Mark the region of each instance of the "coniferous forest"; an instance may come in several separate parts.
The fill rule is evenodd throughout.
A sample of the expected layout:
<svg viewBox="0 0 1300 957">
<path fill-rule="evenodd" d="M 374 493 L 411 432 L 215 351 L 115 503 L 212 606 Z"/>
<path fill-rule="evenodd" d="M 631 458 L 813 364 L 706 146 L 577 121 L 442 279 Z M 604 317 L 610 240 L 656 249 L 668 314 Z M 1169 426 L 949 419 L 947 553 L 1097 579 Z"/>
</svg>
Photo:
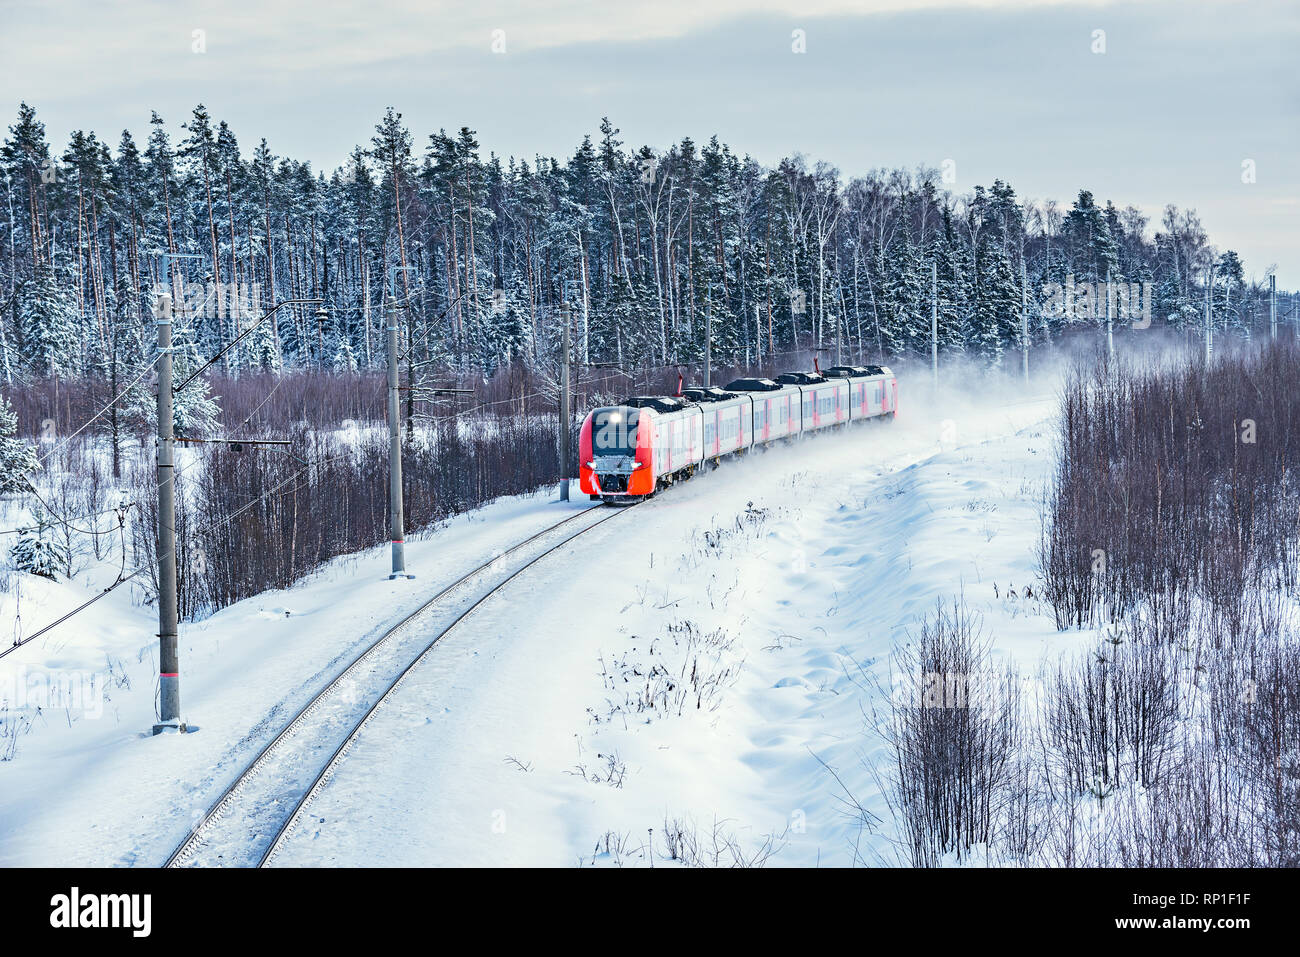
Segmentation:
<svg viewBox="0 0 1300 957">
<path fill-rule="evenodd" d="M 1104 323 L 1105 307 L 1098 297 L 1073 297 L 1067 309 L 1042 291 L 1112 282 L 1145 289 L 1153 323 L 1182 329 L 1202 322 L 1207 298 L 1217 327 L 1247 336 L 1268 324 L 1266 263 L 1247 269 L 1233 250 L 1216 250 L 1194 211 L 1168 206 L 1156 223 L 1137 209 L 1079 188 L 1065 200 L 1028 201 L 1003 180 L 961 191 L 935 169 L 842 171 L 796 154 L 769 168 L 717 138 L 653 147 L 628 144 L 608 118 L 567 157 L 485 155 L 473 130 L 414 132 L 391 107 L 339 168 L 325 171 L 275 151 L 267 137 L 250 143 L 200 105 L 178 125 L 153 114 L 143 143 L 126 130 L 114 139 L 76 130 L 64 147 L 49 142 L 35 110 L 23 103 L 3 143 L 5 240 L 0 246 L 0 373 L 8 383 L 46 377 L 114 377 L 150 355 L 154 294 L 166 289 L 188 308 L 180 370 L 217 353 L 273 304 L 288 299 L 322 299 L 322 308 L 284 308 L 222 357 L 226 375 L 300 369 L 355 371 L 382 365 L 385 293 L 408 307 L 405 331 L 421 361 L 463 375 L 491 376 L 504 366 L 553 361 L 561 315 L 570 310 L 577 363 L 638 370 L 701 361 L 707 328 L 712 328 L 714 364 L 746 364 L 789 351 L 839 345 L 847 357 L 888 360 L 930 352 L 933 268 L 939 350 L 995 365 L 1022 342 L 1022 299 L 1031 341 L 1042 342 Z"/>
</svg>

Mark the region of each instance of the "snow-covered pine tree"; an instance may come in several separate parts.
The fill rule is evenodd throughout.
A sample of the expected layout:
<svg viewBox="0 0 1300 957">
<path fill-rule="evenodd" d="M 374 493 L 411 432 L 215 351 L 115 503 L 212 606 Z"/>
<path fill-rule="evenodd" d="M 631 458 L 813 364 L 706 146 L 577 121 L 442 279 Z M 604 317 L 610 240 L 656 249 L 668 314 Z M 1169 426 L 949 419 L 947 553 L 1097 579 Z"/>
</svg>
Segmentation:
<svg viewBox="0 0 1300 957">
<path fill-rule="evenodd" d="M 1064 218 L 1063 232 L 1070 254 L 1071 266 L 1077 281 L 1104 282 L 1108 275 L 1114 278 L 1118 277 L 1119 254 L 1118 245 L 1103 210 L 1096 205 L 1092 192 L 1082 189 L 1071 210 Z"/>
<path fill-rule="evenodd" d="M 26 476 L 40 467 L 33 447 L 28 442 L 17 437 L 17 417 L 6 397 L 0 394 L 0 495 L 21 491 L 27 488 Z"/>
<path fill-rule="evenodd" d="M 144 360 L 144 352 L 136 323 L 123 320 L 125 308 L 121 299 L 130 295 L 129 279 L 124 275 L 120 280 L 118 292 L 112 297 L 112 309 L 109 313 L 118 319 L 110 325 L 108 348 L 96 364 L 104 385 L 103 401 L 107 403 L 125 391 L 127 395 L 114 403 L 96 424 L 96 431 L 108 437 L 111 451 L 113 477 L 118 479 L 121 474 L 121 449 L 132 415 L 132 410 L 140 408 L 149 399 L 147 376 L 133 385 L 127 385 L 141 370 Z"/>
<path fill-rule="evenodd" d="M 944 207 L 940 228 L 930 245 L 928 259 L 936 264 L 938 342 L 942 352 L 960 352 L 965 348 L 963 313 L 967 299 L 960 249 L 949 207 Z M 922 278 L 927 286 L 929 279 L 928 270 L 922 269 Z M 925 305 L 929 306 L 930 292 L 927 287 L 924 297 Z"/>
<path fill-rule="evenodd" d="M 1245 303 L 1246 289 L 1243 265 L 1237 253 L 1230 249 L 1219 255 L 1214 272 L 1214 286 L 1211 292 L 1213 317 L 1217 328 L 1231 330 L 1240 335 L 1250 336 L 1247 310 L 1243 308 Z"/>
<path fill-rule="evenodd" d="M 491 321 L 492 337 L 502 361 L 509 362 L 523 354 L 525 343 L 525 330 L 527 303 L 527 290 L 524 277 L 515 269 L 511 274 L 501 295 L 494 293 Z"/>
<path fill-rule="evenodd" d="M 883 310 L 889 320 L 882 319 L 882 329 L 887 353 L 921 352 L 929 346 L 929 308 L 922 309 L 924 299 L 928 293 L 923 295 L 919 261 L 916 250 L 906 229 L 900 229 L 889 251 L 885 266 Z"/>
<path fill-rule="evenodd" d="M 256 367 L 265 372 L 280 373 L 282 365 L 280 353 L 276 346 L 274 329 L 272 324 L 273 320 L 261 323 L 250 337 L 253 341 L 253 361 Z"/>
<path fill-rule="evenodd" d="M 354 374 L 358 368 L 358 363 L 356 355 L 353 349 L 350 337 L 345 330 L 337 331 L 332 337 L 333 351 L 332 365 L 335 373 Z"/>
<path fill-rule="evenodd" d="M 997 239 L 995 231 L 990 231 L 980 240 L 976 262 L 978 272 L 970 333 L 971 351 L 984 357 L 993 365 L 999 364 L 1005 347 L 1018 339 L 1020 326 L 1021 295 L 1019 281 L 1009 257 Z"/>
<path fill-rule="evenodd" d="M 70 562 L 68 547 L 53 536 L 45 535 L 51 524 L 42 511 L 38 510 L 34 513 L 35 525 L 21 529 L 17 541 L 9 548 L 9 556 L 17 570 L 54 580 L 58 572 L 66 572 Z"/>
<path fill-rule="evenodd" d="M 1153 292 L 1154 299 L 1153 314 L 1174 329 L 1180 330 L 1189 324 L 1198 322 L 1199 312 L 1196 304 L 1183 293 L 1182 285 L 1176 273 L 1166 273 L 1155 285 Z"/>
<path fill-rule="evenodd" d="M 174 429 L 176 437 L 198 437 L 216 432 L 220 408 L 216 397 L 211 395 L 210 386 L 204 377 L 200 376 L 183 389 L 178 388 L 173 397 Z M 174 366 L 175 385 L 180 386 L 198 366 L 196 359 L 187 357 L 186 361 L 178 361 Z M 176 358 L 182 358 L 180 353 Z"/>
<path fill-rule="evenodd" d="M 78 372 L 77 356 L 80 350 L 77 331 L 78 324 L 76 311 L 68 295 L 66 285 L 57 278 L 52 267 L 42 264 L 31 280 L 23 286 L 18 299 L 18 330 L 20 338 L 19 348 L 24 360 L 33 373 L 40 375 L 68 376 Z"/>
</svg>

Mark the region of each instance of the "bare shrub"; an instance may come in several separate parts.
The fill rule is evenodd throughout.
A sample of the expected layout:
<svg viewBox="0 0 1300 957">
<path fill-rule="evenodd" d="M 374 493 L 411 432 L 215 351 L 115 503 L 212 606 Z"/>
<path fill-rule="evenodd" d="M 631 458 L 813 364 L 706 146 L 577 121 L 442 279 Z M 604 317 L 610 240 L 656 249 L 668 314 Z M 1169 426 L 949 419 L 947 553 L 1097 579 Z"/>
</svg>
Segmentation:
<svg viewBox="0 0 1300 957">
<path fill-rule="evenodd" d="M 681 715 L 689 710 L 712 712 L 720 705 L 723 691 L 738 679 L 744 661 L 737 657 L 735 639 L 722 629 L 706 632 L 693 622 L 683 620 L 670 623 L 663 638 L 649 641 L 642 652 L 635 646 L 606 662 L 601 656 L 601 678 L 609 695 L 602 711 L 588 710 L 594 723 L 633 719 L 640 723 L 647 723 L 656 718 Z"/>
<path fill-rule="evenodd" d="M 760 868 L 785 846 L 784 835 L 768 834 L 749 846 L 733 831 L 728 828 L 730 822 L 714 820 L 710 829 L 703 834 L 693 820 L 678 818 L 670 819 L 665 815 L 662 833 L 668 860 L 689 867 Z"/>
<path fill-rule="evenodd" d="M 216 444 L 200 445 L 193 450 L 199 461 L 176 472 L 177 562 L 181 617 L 196 618 L 271 588 L 286 588 L 334 558 L 378 545 L 387 540 L 388 438 L 374 430 L 361 432 L 355 441 L 300 427 L 292 436 L 291 452 Z M 446 421 L 403 448 L 403 478 L 408 529 L 414 533 L 502 496 L 528 492 L 559 477 L 553 428 L 534 421 L 499 420 L 489 427 Z M 140 469 L 136 481 L 142 516 L 133 538 L 138 563 L 155 563 L 156 491 L 152 470 Z"/>
<path fill-rule="evenodd" d="M 21 709 L 10 709 L 7 702 L 0 701 L 0 762 L 12 761 L 17 755 L 19 739 L 31 731 L 32 721 L 30 714 Z"/>
<path fill-rule="evenodd" d="M 1089 371 L 1077 371 L 1065 387 L 1060 423 L 1062 445 L 1044 509 L 1044 529 L 1039 550 L 1046 596 L 1054 607 L 1058 629 L 1117 620 L 1154 595 L 1167 604 L 1193 595 L 1211 603 L 1221 633 L 1231 638 L 1241 634 L 1244 598 L 1251 590 L 1276 586 L 1294 593 L 1300 540 L 1300 440 L 1300 394 L 1292 385 L 1300 374 L 1300 347 L 1288 339 L 1179 368 L 1155 365 L 1139 367 L 1102 361 Z"/>
<path fill-rule="evenodd" d="M 1145 792 L 1129 790 L 1116 800 L 1108 834 L 1114 849 L 1114 863 L 1124 867 L 1166 867 L 1170 868 L 1248 866 L 1259 863 L 1248 782 L 1224 760 L 1225 756 L 1209 747 L 1194 746 L 1181 753 L 1179 763 L 1160 785 Z"/>
<path fill-rule="evenodd" d="M 1046 677 L 1040 704 L 1039 727 L 1051 781 L 1076 794 L 1090 793 L 1101 798 L 1131 782 L 1147 788 L 1162 780 L 1179 742 L 1178 733 L 1183 704 L 1179 677 L 1181 658 L 1176 646 L 1137 640 L 1131 625 L 1096 650 L 1070 663 L 1059 663 L 1055 671 Z"/>
<path fill-rule="evenodd" d="M 1300 688 L 1296 685 L 1300 670 L 1300 647 L 1292 641 L 1285 643 L 1270 643 L 1257 658 L 1251 673 L 1235 697 L 1236 705 L 1234 713 L 1239 732 L 1235 737 L 1236 768 L 1249 780 L 1255 799 L 1250 806 L 1256 807 L 1263 856 L 1269 866 L 1300 866 Z"/>
<path fill-rule="evenodd" d="M 894 689 L 885 735 L 892 752 L 891 767 L 884 775 L 881 787 L 902 831 L 904 847 L 913 866 L 937 866 L 948 853 L 964 859 L 975 845 L 988 845 L 1019 778 L 1012 760 L 1022 740 L 1019 679 L 1012 667 L 995 665 L 976 618 L 958 601 L 949 609 L 940 604 L 922 623 L 917 637 L 894 652 Z"/>
</svg>

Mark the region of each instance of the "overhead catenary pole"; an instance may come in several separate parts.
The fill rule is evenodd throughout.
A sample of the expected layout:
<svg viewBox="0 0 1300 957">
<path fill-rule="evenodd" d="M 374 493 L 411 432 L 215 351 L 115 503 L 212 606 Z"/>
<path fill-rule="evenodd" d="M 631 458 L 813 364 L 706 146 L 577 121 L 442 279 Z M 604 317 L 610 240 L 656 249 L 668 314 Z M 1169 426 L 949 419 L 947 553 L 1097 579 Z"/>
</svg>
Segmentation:
<svg viewBox="0 0 1300 957">
<path fill-rule="evenodd" d="M 570 420 L 570 364 L 571 342 L 571 305 L 566 301 L 563 308 L 564 318 L 562 340 L 562 375 L 560 394 L 559 437 L 560 458 L 559 467 L 559 499 L 563 502 L 569 501 Z"/>
<path fill-rule="evenodd" d="M 171 730 L 183 732 L 187 730 L 180 717 L 180 702 L 174 468 L 174 439 L 172 333 L 172 313 L 170 295 L 161 294 L 155 306 L 158 357 L 157 432 L 157 478 L 158 498 L 157 543 L 159 625 L 159 722 L 152 727 L 155 734 Z"/>
<path fill-rule="evenodd" d="M 1109 359 L 1113 360 L 1115 356 L 1113 332 L 1113 312 L 1112 308 L 1113 300 L 1111 280 L 1111 272 L 1108 270 L 1106 278 L 1106 308 L 1107 342 L 1108 355 Z"/>
<path fill-rule="evenodd" d="M 1213 328 L 1212 323 L 1212 294 L 1211 296 L 1214 274 L 1214 265 L 1211 261 L 1208 271 L 1205 294 L 1204 313 L 1205 360 L 1208 365 L 1212 357 Z"/>
<path fill-rule="evenodd" d="M 1277 338 L 1277 319 L 1276 296 L 1276 275 L 1272 273 L 1269 277 L 1270 319 L 1270 336 L 1273 340 Z"/>
<path fill-rule="evenodd" d="M 401 428 L 398 372 L 399 368 L 397 311 L 395 299 L 390 291 L 386 313 L 386 335 L 388 402 L 388 426 L 390 443 L 389 456 L 389 469 L 391 568 L 390 579 L 415 577 L 406 573 L 404 557 L 404 520 L 401 451 Z"/>
</svg>

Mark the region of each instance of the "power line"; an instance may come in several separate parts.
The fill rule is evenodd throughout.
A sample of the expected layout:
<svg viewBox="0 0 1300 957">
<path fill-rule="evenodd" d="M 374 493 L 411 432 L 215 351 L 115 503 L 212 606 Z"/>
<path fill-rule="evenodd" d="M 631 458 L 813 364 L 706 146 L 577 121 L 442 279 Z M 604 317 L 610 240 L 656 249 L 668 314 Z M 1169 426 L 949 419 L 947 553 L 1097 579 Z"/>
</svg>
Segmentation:
<svg viewBox="0 0 1300 957">
<path fill-rule="evenodd" d="M 72 433 L 60 439 L 56 445 L 39 458 L 38 462 L 43 463 L 61 447 L 88 427 L 129 393 L 135 386 L 150 370 L 156 361 L 156 357 L 147 362 L 138 375 L 115 397 Z"/>
<path fill-rule="evenodd" d="M 57 627 L 91 606 L 122 585 L 133 580 L 153 566 L 155 562 L 151 561 L 142 565 L 115 583 L 53 622 L 43 627 L 28 637 L 0 651 L 0 659 L 26 645 Z M 195 535 L 210 532 L 228 525 L 245 512 L 297 479 L 311 466 L 305 465 L 277 485 L 241 506 L 225 518 L 197 529 Z M 341 455 L 331 456 L 314 464 L 319 465 L 342 458 Z M 163 557 L 174 556 L 174 552 L 164 553 Z"/>
<path fill-rule="evenodd" d="M 83 516 L 70 520 L 60 517 L 50 504 L 29 483 L 32 493 L 41 503 L 49 514 L 55 518 L 55 524 L 59 524 L 85 535 L 97 535 L 102 533 L 97 529 L 90 530 L 79 528 L 70 522 L 86 517 L 96 517 L 100 515 L 115 512 L 124 507 L 133 507 L 136 503 L 125 503 L 120 506 L 103 510 L 88 516 Z"/>
<path fill-rule="evenodd" d="M 90 531 L 76 528 L 70 523 L 117 512 L 121 508 L 127 508 L 134 507 L 139 502 L 133 501 L 125 502 L 121 505 L 75 516 L 70 519 L 60 518 L 38 494 L 37 497 L 56 520 L 50 525 L 64 525 L 84 534 L 105 534 L 103 530 Z M 0 530 L 0 536 L 12 534 L 20 534 L 35 528 L 41 523 L 34 522 L 30 524 L 10 529 Z"/>
<path fill-rule="evenodd" d="M 325 301 L 321 299 L 287 299 L 277 304 L 212 357 L 181 383 L 174 391 L 178 393 L 183 392 L 195 379 L 219 360 L 283 306 L 295 304 L 319 304 Z"/>
</svg>

